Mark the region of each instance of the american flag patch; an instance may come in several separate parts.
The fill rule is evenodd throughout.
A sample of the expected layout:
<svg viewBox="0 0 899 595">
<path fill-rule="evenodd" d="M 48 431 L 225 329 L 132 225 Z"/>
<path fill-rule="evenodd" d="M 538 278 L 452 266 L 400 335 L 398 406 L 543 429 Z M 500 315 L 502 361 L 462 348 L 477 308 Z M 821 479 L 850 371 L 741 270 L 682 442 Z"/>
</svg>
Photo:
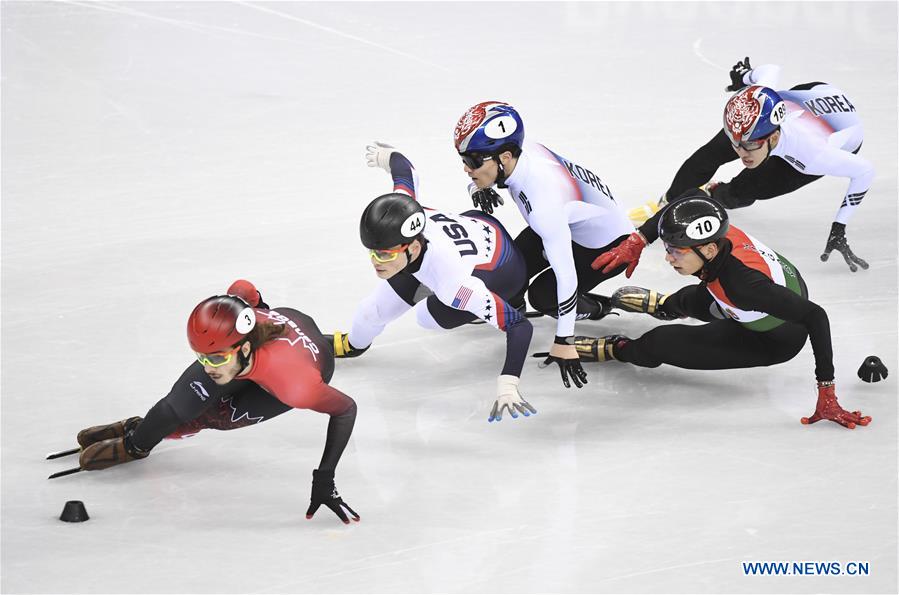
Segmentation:
<svg viewBox="0 0 899 595">
<path fill-rule="evenodd" d="M 452 303 L 452 307 L 459 309 L 464 309 L 468 301 L 472 294 L 472 290 L 466 287 L 462 287 L 457 293 Z"/>
</svg>

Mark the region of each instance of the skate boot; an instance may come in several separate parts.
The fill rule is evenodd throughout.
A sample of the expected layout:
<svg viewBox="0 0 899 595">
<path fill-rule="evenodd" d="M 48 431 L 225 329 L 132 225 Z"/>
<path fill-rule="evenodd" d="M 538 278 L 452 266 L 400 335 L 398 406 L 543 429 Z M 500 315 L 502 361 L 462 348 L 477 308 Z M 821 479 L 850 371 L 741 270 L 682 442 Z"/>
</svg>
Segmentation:
<svg viewBox="0 0 899 595">
<path fill-rule="evenodd" d="M 138 415 L 127 419 L 109 424 L 90 427 L 79 432 L 77 436 L 77 441 L 83 450 L 92 444 L 113 438 L 121 438 L 128 432 L 133 430 L 143 420 Z"/>
<path fill-rule="evenodd" d="M 602 319 L 612 313 L 613 303 L 611 298 L 602 295 L 590 293 L 584 293 L 580 296 L 597 304 L 597 311 L 593 312 L 588 315 L 583 317 L 583 319 L 596 321 Z"/>
<path fill-rule="evenodd" d="M 81 469 L 89 471 L 104 469 L 116 465 L 147 457 L 149 453 L 138 448 L 130 441 L 130 433 L 124 436 L 112 438 L 93 443 L 82 451 L 79 458 L 79 462 Z"/>
<path fill-rule="evenodd" d="M 614 351 L 619 344 L 630 340 L 629 338 L 621 335 L 611 335 L 599 338 L 583 336 L 576 336 L 574 345 L 582 362 L 603 362 L 613 360 L 617 360 Z"/>
<path fill-rule="evenodd" d="M 348 333 L 344 333 L 340 331 L 335 331 L 334 334 L 327 334 L 323 335 L 328 342 L 333 354 L 335 358 L 353 358 L 362 355 L 370 346 L 363 348 L 356 348 L 348 341 Z"/>
<path fill-rule="evenodd" d="M 641 225 L 654 215 L 665 206 L 668 204 L 667 197 L 663 195 L 656 201 L 649 201 L 643 205 L 633 208 L 628 211 L 628 217 L 635 226 Z"/>
<path fill-rule="evenodd" d="M 646 313 L 660 320 L 668 321 L 678 319 L 676 315 L 666 312 L 662 307 L 668 296 L 657 291 L 634 286 L 625 286 L 616 290 L 611 298 L 611 305 L 627 312 Z"/>
</svg>

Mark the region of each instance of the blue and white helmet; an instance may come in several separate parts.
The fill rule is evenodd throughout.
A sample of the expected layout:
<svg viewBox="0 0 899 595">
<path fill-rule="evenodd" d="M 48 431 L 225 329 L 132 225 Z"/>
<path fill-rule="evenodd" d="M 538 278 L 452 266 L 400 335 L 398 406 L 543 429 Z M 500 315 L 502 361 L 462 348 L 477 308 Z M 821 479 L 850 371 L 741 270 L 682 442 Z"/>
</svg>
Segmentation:
<svg viewBox="0 0 899 595">
<path fill-rule="evenodd" d="M 507 103 L 494 101 L 486 101 L 470 107 L 458 121 L 454 130 L 454 141 L 457 152 L 461 154 L 472 153 L 497 154 L 503 146 L 511 144 L 521 148 L 524 138 L 524 127 L 522 119 L 516 110 Z"/>
<path fill-rule="evenodd" d="M 732 144 L 736 145 L 742 142 L 763 139 L 779 129 L 787 114 L 786 106 L 783 100 L 777 92 L 767 87 L 755 85 L 744 88 L 732 96 L 728 101 L 725 107 L 723 117 L 724 130 Z"/>
</svg>

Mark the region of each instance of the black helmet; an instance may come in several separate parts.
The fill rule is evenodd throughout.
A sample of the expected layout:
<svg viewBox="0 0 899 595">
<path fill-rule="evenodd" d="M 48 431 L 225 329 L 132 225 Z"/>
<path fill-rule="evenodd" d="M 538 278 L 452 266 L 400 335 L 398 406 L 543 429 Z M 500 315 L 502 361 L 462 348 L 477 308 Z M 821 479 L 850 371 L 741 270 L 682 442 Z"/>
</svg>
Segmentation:
<svg viewBox="0 0 899 595">
<path fill-rule="evenodd" d="M 720 204 L 698 190 L 694 195 L 671 203 L 663 212 L 658 224 L 658 235 L 666 244 L 677 247 L 691 247 L 714 242 L 725 236 L 729 228 L 728 214 Z"/>
<path fill-rule="evenodd" d="M 426 219 L 423 209 L 417 201 L 407 195 L 400 193 L 390 193 L 376 198 L 367 206 L 362 215 L 360 223 L 360 235 L 362 243 L 366 248 L 382 250 L 409 243 L 423 232 Z"/>
</svg>

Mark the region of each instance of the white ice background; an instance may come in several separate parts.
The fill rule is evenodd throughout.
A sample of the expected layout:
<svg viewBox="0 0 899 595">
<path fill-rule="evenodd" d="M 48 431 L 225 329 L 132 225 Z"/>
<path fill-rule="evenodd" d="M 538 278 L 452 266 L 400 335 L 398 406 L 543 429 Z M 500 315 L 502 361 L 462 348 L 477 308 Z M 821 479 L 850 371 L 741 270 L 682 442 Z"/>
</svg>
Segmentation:
<svg viewBox="0 0 899 595">
<path fill-rule="evenodd" d="M 776 592 L 897 592 L 897 3 L 504 3 L 4 2 L 2 10 L 2 591 L 6 593 L 557 592 Z M 363 146 L 374 138 L 397 145 L 418 167 L 424 204 L 456 212 L 470 208 L 465 177 L 452 145 L 452 126 L 467 107 L 482 100 L 507 100 L 522 112 L 528 136 L 595 171 L 627 209 L 660 196 L 683 160 L 717 131 L 731 64 L 745 57 L 783 66 L 781 87 L 822 79 L 846 90 L 867 126 L 862 154 L 875 163 L 878 177 L 847 229 L 851 247 L 872 266 L 851 274 L 839 255 L 818 260 L 848 181 L 828 177 L 791 194 L 730 213 L 734 222 L 794 262 L 830 317 L 839 397 L 845 406 L 874 416 L 871 426 L 850 431 L 828 422 L 802 427 L 815 402 L 812 348 L 774 368 L 711 372 L 591 364 L 587 388 L 565 390 L 555 372 L 528 362 L 520 386 L 540 414 L 532 418 L 486 423 L 506 341 L 486 325 L 440 333 L 421 330 L 410 315 L 390 326 L 361 359 L 339 361 L 332 383 L 359 402 L 358 424 L 336 475 L 341 494 L 363 517 L 347 528 L 325 509 L 306 521 L 311 473 L 321 454 L 327 416 L 295 410 L 256 427 L 164 442 L 144 462 L 47 481 L 46 476 L 75 462 L 42 460 L 48 451 L 71 447 L 80 428 L 147 412 L 191 360 L 183 329 L 192 306 L 242 277 L 254 281 L 270 304 L 300 307 L 326 331 L 348 328 L 356 304 L 378 283 L 356 233 L 362 207 L 392 186 L 383 171 L 365 168 Z M 746 577 L 741 561 L 868 561 L 870 576 Z M 670 291 L 695 280 L 676 276 L 653 245 L 630 282 L 621 277 L 600 286 L 602 294 L 629 283 Z M 659 322 L 626 314 L 577 325 L 582 334 L 640 334 Z M 874 353 L 892 370 L 886 382 L 865 385 L 855 376 L 859 364 Z M 65 500 L 84 500 L 91 521 L 70 525 L 57 520 Z M 556 324 L 535 319 L 534 352 L 548 348 Z M 497 215 L 515 234 L 523 223 L 509 203 Z"/>
</svg>

